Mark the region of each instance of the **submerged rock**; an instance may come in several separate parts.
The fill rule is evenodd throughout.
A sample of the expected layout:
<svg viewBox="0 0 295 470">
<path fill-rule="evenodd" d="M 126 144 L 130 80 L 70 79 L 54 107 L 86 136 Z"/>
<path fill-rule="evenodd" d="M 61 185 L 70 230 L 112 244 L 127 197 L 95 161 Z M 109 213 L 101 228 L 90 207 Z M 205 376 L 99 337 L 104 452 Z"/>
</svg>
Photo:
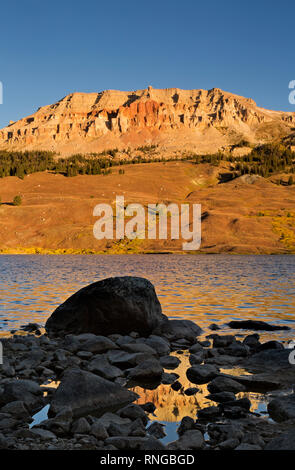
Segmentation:
<svg viewBox="0 0 295 470">
<path fill-rule="evenodd" d="M 290 328 L 286 326 L 278 325 L 272 325 L 268 323 L 263 321 L 253 320 L 242 320 L 240 321 L 230 321 L 228 324 L 229 327 L 233 329 L 242 329 L 255 330 L 259 331 L 260 330 L 269 331 L 286 330 L 290 330 Z"/>
<path fill-rule="evenodd" d="M 125 334 L 135 331 L 146 337 L 166 318 L 162 313 L 161 306 L 153 286 L 148 280 L 140 277 L 125 276 L 105 279 L 89 285 L 81 289 L 70 297 L 54 311 L 45 324 L 46 331 L 58 333 L 73 333 L 77 334 L 88 332 L 100 335 L 109 335 L 115 333 Z"/>
<path fill-rule="evenodd" d="M 70 406 L 73 413 L 74 417 L 79 417 L 93 412 L 101 414 L 109 409 L 113 409 L 118 408 L 137 399 L 137 395 L 115 383 L 109 381 L 92 373 L 73 368 L 65 372 L 60 384 L 53 396 L 49 410 L 49 416 L 54 416 L 66 406 Z"/>
<path fill-rule="evenodd" d="M 153 334 L 156 335 L 167 338 L 170 342 L 180 340 L 185 340 L 192 344 L 196 341 L 196 337 L 202 333 L 202 330 L 197 324 L 190 320 L 170 320 L 166 319 L 166 321 L 161 323 L 154 329 Z"/>
</svg>

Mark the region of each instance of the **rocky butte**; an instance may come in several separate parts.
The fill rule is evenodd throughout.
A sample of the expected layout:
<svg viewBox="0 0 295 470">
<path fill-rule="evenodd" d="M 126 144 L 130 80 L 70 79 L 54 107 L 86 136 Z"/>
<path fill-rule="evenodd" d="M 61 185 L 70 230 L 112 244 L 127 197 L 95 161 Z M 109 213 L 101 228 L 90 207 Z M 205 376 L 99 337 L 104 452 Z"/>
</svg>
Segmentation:
<svg viewBox="0 0 295 470">
<path fill-rule="evenodd" d="M 253 144 L 267 142 L 291 136 L 295 123 L 295 113 L 272 111 L 258 107 L 254 101 L 216 88 L 209 90 L 182 90 L 177 88 L 159 89 L 149 88 L 129 92 L 113 90 L 109 90 L 96 93 L 72 93 L 53 104 L 41 107 L 35 113 L 16 122 L 12 122 L 0 131 L 0 149 L 23 150 L 39 149 L 57 151 L 64 155 L 79 152 L 83 153 L 100 151 L 111 148 L 135 148 L 141 145 L 157 144 L 164 151 L 191 150 L 199 152 L 211 152 L 224 149 L 245 139 Z"/>
</svg>

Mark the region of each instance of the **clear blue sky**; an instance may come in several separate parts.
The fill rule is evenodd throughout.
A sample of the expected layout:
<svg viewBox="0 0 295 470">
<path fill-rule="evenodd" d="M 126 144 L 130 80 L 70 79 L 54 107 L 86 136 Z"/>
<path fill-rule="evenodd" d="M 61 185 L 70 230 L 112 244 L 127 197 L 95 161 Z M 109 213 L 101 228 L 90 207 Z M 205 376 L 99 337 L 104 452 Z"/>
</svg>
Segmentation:
<svg viewBox="0 0 295 470">
<path fill-rule="evenodd" d="M 295 78 L 294 2 L 282 0 L 275 2 L 252 0 L 245 1 L 149 0 L 119 0 L 104 1 L 96 0 L 18 1 L 1 3 L 0 53 L 0 79 L 4 87 L 4 102 L 0 107 L 0 127 L 6 125 L 10 119 L 15 120 L 30 114 L 40 106 L 52 103 L 73 91 L 96 92 L 107 89 L 136 90 L 151 85 L 156 88 L 177 87 L 187 89 L 216 87 L 252 98 L 261 106 L 273 109 L 295 111 L 295 106 L 288 103 L 288 83 Z"/>
</svg>

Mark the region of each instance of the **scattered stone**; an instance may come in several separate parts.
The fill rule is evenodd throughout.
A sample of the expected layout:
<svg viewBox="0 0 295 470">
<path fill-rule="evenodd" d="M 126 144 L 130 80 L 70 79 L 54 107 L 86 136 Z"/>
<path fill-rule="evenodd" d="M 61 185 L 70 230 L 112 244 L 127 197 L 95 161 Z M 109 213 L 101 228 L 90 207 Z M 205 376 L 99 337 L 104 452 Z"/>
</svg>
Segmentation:
<svg viewBox="0 0 295 470">
<path fill-rule="evenodd" d="M 213 393 L 206 396 L 206 398 L 208 398 L 213 401 L 217 403 L 222 403 L 231 402 L 235 400 L 235 394 L 232 392 L 228 392 L 227 391 L 223 392 Z"/>
<path fill-rule="evenodd" d="M 278 422 L 282 422 L 291 419 L 295 418 L 295 394 L 293 393 L 292 395 L 279 397 L 269 402 L 267 407 L 269 415 L 273 419 Z"/>
<path fill-rule="evenodd" d="M 212 406 L 204 408 L 198 410 L 197 415 L 199 419 L 208 421 L 212 420 L 221 416 L 222 412 L 220 408 L 215 406 Z"/>
<path fill-rule="evenodd" d="M 281 451 L 288 450 L 295 450 L 295 430 L 293 429 L 290 430 L 271 440 L 267 444 L 264 449 L 267 450 L 277 450 Z"/>
<path fill-rule="evenodd" d="M 238 393 L 246 390 L 245 386 L 236 381 L 226 377 L 216 377 L 209 383 L 207 387 L 209 392 L 211 393 L 228 392 Z"/>
<path fill-rule="evenodd" d="M 152 413 L 156 410 L 156 406 L 151 402 L 147 402 L 147 403 L 139 405 L 144 411 L 148 413 Z"/>
<path fill-rule="evenodd" d="M 191 388 L 186 388 L 188 389 L 184 390 L 184 394 L 188 396 L 192 396 L 199 392 L 199 389 L 196 387 L 189 387 Z"/>
<path fill-rule="evenodd" d="M 126 389 L 115 383 L 109 381 L 92 373 L 73 368 L 66 371 L 62 378 L 61 382 L 53 396 L 49 410 L 49 416 L 56 415 L 60 410 L 66 406 L 70 406 L 75 417 L 78 417 L 92 412 L 101 413 L 112 407 L 118 407 L 131 402 L 137 398 L 136 394 Z"/>
<path fill-rule="evenodd" d="M 91 372 L 95 374 L 97 374 L 103 377 L 108 380 L 112 381 L 119 377 L 122 377 L 123 373 L 119 368 L 115 366 L 110 364 L 110 363 L 105 355 L 98 355 L 94 357 L 93 357 L 90 363 L 88 364 L 87 369 Z"/>
<path fill-rule="evenodd" d="M 175 356 L 162 356 L 160 359 L 160 364 L 161 364 L 163 368 L 172 370 L 178 367 L 180 363 L 180 359 Z"/>
<path fill-rule="evenodd" d="M 196 337 L 202 333 L 202 330 L 197 324 L 190 320 L 171 320 L 165 319 L 167 320 L 161 323 L 154 329 L 153 334 L 156 335 L 167 338 L 171 342 L 179 340 L 187 340 L 192 343 L 196 343 Z"/>
<path fill-rule="evenodd" d="M 258 352 L 266 350 L 284 350 L 284 345 L 277 341 L 268 341 L 268 342 L 260 344 L 258 348 Z"/>
<path fill-rule="evenodd" d="M 229 346 L 236 342 L 236 339 L 234 335 L 224 335 L 218 336 L 220 335 L 215 335 L 213 339 L 213 347 L 216 348 L 224 348 Z"/>
<path fill-rule="evenodd" d="M 179 378 L 179 375 L 174 373 L 169 373 L 163 372 L 161 380 L 162 384 L 167 384 L 165 385 L 172 384 Z"/>
<path fill-rule="evenodd" d="M 71 430 L 73 434 L 83 434 L 87 433 L 88 434 L 90 432 L 91 428 L 87 420 L 83 417 L 81 417 L 73 423 Z"/>
<path fill-rule="evenodd" d="M 215 366 L 208 364 L 204 364 L 206 365 L 196 365 L 189 368 L 186 372 L 187 377 L 189 381 L 195 384 L 203 384 L 207 383 L 213 379 L 219 374 L 218 370 Z"/>
<path fill-rule="evenodd" d="M 163 373 L 163 369 L 159 361 L 154 358 L 141 362 L 143 363 L 139 364 L 134 368 L 129 370 L 128 377 L 131 380 L 145 380 L 143 379 L 150 380 L 157 379 L 161 377 Z"/>
<path fill-rule="evenodd" d="M 148 337 L 144 343 L 148 345 L 156 351 L 158 355 L 163 356 L 169 354 L 171 350 L 169 342 L 165 339 L 161 337 L 154 334 Z"/>
<path fill-rule="evenodd" d="M 171 386 L 171 388 L 175 391 L 177 391 L 181 389 L 182 387 L 181 383 L 178 380 L 174 382 Z"/>
<path fill-rule="evenodd" d="M 166 434 L 164 430 L 165 426 L 165 425 L 162 424 L 157 422 L 153 422 L 147 429 L 147 432 L 153 436 L 157 439 L 160 439 L 166 436 Z"/>
<path fill-rule="evenodd" d="M 218 445 L 219 449 L 222 450 L 231 450 L 237 448 L 239 444 L 239 440 L 235 438 L 231 438 L 224 441 L 219 444 Z"/>
</svg>

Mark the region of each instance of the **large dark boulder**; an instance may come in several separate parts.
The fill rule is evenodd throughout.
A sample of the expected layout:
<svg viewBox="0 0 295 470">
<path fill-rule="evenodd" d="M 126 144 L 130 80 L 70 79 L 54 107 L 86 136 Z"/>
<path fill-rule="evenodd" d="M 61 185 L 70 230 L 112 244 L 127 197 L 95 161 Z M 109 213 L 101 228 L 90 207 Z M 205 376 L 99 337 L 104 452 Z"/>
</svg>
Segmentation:
<svg viewBox="0 0 295 470">
<path fill-rule="evenodd" d="M 125 334 L 135 331 L 144 336 L 148 336 L 166 317 L 162 313 L 161 306 L 153 286 L 147 279 L 136 277 L 126 276 L 105 279 L 89 285 L 81 289 L 70 297 L 54 311 L 46 323 L 46 331 L 60 333 L 72 333 L 77 334 L 89 332 L 99 335 L 109 335 L 114 333 Z"/>
</svg>

